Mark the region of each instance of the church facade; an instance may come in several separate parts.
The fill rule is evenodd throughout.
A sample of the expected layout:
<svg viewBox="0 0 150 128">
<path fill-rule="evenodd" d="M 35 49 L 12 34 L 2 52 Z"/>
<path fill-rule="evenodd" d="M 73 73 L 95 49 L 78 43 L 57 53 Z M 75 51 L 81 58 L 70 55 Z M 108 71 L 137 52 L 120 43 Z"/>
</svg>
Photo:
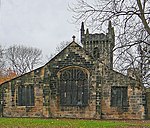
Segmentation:
<svg viewBox="0 0 150 128">
<path fill-rule="evenodd" d="M 140 83 L 134 79 L 129 76 L 124 75 L 118 72 L 113 70 L 113 49 L 115 45 L 115 40 L 114 29 L 109 21 L 108 29 L 108 33 L 92 34 L 89 33 L 88 28 L 85 33 L 84 24 L 82 22 L 81 29 L 81 42 L 83 46 L 78 45 L 75 41 L 75 37 L 73 37 L 73 41 L 65 48 L 47 63 L 43 66 L 30 72 L 13 79 L 4 83 L 0 87 L 0 117 L 39 117 L 62 118 L 74 118 L 97 119 L 145 119 L 145 98 L 144 89 Z"/>
</svg>

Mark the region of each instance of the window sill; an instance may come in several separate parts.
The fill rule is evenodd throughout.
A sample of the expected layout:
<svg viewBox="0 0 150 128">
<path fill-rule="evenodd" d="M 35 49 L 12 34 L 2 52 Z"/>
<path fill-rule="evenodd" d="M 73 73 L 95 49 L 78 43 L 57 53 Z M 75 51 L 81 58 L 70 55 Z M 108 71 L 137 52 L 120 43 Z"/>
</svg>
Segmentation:
<svg viewBox="0 0 150 128">
<path fill-rule="evenodd" d="M 88 104 L 76 105 L 64 105 L 60 104 L 60 106 L 65 107 L 84 107 L 88 106 Z"/>
<path fill-rule="evenodd" d="M 36 106 L 26 106 L 16 105 L 16 107 L 23 108 L 34 107 Z"/>
</svg>

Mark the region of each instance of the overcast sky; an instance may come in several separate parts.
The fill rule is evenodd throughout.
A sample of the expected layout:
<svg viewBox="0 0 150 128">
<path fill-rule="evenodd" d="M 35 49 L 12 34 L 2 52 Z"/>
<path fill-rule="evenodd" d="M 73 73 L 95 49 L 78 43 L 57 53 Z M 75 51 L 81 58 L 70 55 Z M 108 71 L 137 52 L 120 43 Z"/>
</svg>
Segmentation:
<svg viewBox="0 0 150 128">
<path fill-rule="evenodd" d="M 36 47 L 41 49 L 43 52 L 44 56 L 49 56 L 51 52 L 53 54 L 54 50 L 58 44 L 64 41 L 72 41 L 72 35 L 75 35 L 78 40 L 79 38 L 79 26 L 70 23 L 71 19 L 72 13 L 68 11 L 68 4 L 70 4 L 74 2 L 74 0 L 53 0 L 55 1 L 49 0 L 1 0 L 0 15 L 0 42 L 2 46 L 7 47 L 14 44 L 22 44 L 28 46 Z"/>
</svg>

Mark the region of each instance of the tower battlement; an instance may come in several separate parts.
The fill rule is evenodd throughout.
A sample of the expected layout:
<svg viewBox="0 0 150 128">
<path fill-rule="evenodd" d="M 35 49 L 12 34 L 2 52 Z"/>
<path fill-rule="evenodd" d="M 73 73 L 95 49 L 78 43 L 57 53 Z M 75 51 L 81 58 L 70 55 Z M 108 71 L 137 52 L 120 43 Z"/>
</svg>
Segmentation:
<svg viewBox="0 0 150 128">
<path fill-rule="evenodd" d="M 87 51 L 97 60 L 103 61 L 109 68 L 113 68 L 113 49 L 115 45 L 115 38 L 114 29 L 111 24 L 111 21 L 109 21 L 108 26 L 108 33 L 104 34 L 105 33 L 97 33 L 91 34 L 87 28 L 85 33 L 84 23 L 82 21 L 81 28 L 81 43 L 83 44 L 83 48 Z"/>
</svg>

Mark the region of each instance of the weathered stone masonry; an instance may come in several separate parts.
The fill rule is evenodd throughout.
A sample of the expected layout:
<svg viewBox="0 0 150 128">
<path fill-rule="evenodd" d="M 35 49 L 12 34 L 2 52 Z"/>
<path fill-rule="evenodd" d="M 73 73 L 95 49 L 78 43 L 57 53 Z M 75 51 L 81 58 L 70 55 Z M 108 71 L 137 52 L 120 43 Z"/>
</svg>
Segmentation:
<svg viewBox="0 0 150 128">
<path fill-rule="evenodd" d="M 114 46 L 114 33 L 113 28 L 109 22 L 108 33 L 106 34 L 89 34 L 88 29 L 85 35 L 84 30 L 84 25 L 82 22 L 81 33 L 81 43 L 83 44 L 83 48 L 79 45 L 73 40 L 69 45 L 53 58 L 49 62 L 43 66 L 30 72 L 4 83 L 0 87 L 0 101 L 0 115 L 3 117 L 42 117 L 65 118 L 78 118 L 101 119 L 143 119 L 146 117 L 145 104 L 145 100 L 143 92 L 144 88 L 134 79 L 119 73 L 113 70 L 113 55 L 112 50 Z"/>
</svg>

